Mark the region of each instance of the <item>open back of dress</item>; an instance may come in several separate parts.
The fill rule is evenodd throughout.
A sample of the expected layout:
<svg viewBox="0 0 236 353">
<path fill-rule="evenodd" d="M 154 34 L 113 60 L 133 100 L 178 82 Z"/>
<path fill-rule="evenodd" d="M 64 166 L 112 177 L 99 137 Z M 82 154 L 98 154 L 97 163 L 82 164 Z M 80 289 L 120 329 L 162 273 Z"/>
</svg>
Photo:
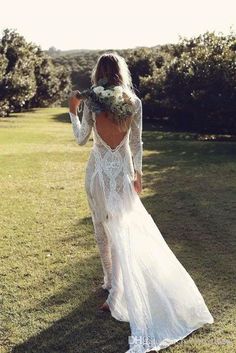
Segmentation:
<svg viewBox="0 0 236 353">
<path fill-rule="evenodd" d="M 120 146 L 125 138 L 126 134 L 129 133 L 128 128 L 127 131 L 120 131 L 119 126 L 103 113 L 102 114 L 96 115 L 95 120 L 94 127 L 96 130 L 96 132 L 107 147 L 108 145 L 110 149 L 114 150 Z M 131 118 L 128 117 L 127 119 L 130 123 L 131 119 Z"/>
</svg>

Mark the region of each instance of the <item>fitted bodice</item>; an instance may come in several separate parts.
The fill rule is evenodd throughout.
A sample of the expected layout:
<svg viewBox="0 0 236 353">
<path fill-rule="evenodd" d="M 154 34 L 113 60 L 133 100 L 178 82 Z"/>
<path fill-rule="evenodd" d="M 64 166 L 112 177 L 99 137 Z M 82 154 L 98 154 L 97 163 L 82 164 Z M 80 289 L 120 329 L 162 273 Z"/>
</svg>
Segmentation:
<svg viewBox="0 0 236 353">
<path fill-rule="evenodd" d="M 127 193 L 131 183 L 134 179 L 136 171 L 142 174 L 142 116 L 141 101 L 137 97 L 133 119 L 129 128 L 124 136 L 114 149 L 101 137 L 97 130 L 96 123 L 96 114 L 90 111 L 85 103 L 83 113 L 82 122 L 79 121 L 78 117 L 70 112 L 71 122 L 72 120 L 74 134 L 79 145 L 86 144 L 92 132 L 93 140 L 93 145 L 87 165 L 86 169 L 85 186 L 90 206 L 92 208 L 94 216 L 98 222 L 105 218 L 118 212 L 122 207 L 125 193 Z"/>
<path fill-rule="evenodd" d="M 98 133 L 95 123 L 92 130 L 93 132 L 93 146 L 87 166 L 86 171 L 86 190 L 89 197 L 92 201 L 93 209 L 98 221 L 100 221 L 109 215 L 114 214 L 114 212 L 119 212 L 119 210 L 122 206 L 122 202 L 125 191 L 127 189 L 128 185 L 134 178 L 134 171 L 131 152 L 129 142 L 130 128 L 120 142 L 115 148 L 111 148 L 102 138 Z"/>
</svg>

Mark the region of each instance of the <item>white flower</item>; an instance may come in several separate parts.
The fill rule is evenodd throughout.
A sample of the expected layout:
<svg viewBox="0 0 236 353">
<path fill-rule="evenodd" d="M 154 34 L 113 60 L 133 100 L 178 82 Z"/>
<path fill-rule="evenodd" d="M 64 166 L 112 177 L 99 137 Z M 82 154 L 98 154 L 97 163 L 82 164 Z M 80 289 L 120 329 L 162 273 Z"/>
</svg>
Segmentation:
<svg viewBox="0 0 236 353">
<path fill-rule="evenodd" d="M 102 86 L 98 86 L 94 88 L 93 87 L 93 91 L 97 94 L 101 94 L 104 90 L 104 87 Z"/>
<path fill-rule="evenodd" d="M 122 94 L 123 90 L 124 89 L 120 86 L 115 86 L 114 89 L 115 92 L 121 94 Z"/>
<path fill-rule="evenodd" d="M 103 90 L 101 93 L 102 96 L 104 97 L 108 97 L 113 95 L 113 94 L 112 90 L 106 89 L 108 90 Z"/>
</svg>

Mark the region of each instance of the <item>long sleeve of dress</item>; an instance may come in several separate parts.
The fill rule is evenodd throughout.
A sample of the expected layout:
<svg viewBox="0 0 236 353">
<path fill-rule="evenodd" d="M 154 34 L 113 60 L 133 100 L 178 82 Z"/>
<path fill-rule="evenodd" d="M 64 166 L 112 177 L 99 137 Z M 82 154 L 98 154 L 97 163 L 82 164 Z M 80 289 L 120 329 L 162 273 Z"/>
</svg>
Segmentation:
<svg viewBox="0 0 236 353">
<path fill-rule="evenodd" d="M 134 117 L 131 124 L 130 140 L 129 140 L 131 152 L 132 153 L 134 168 L 135 171 L 142 175 L 142 159 L 143 151 L 142 130 L 142 101 L 137 96 L 137 99 L 135 103 L 135 110 Z"/>
<path fill-rule="evenodd" d="M 92 130 L 93 121 L 92 117 L 92 113 L 89 109 L 86 103 L 84 101 L 84 106 L 82 119 L 80 123 L 79 117 L 71 112 L 69 112 L 70 117 L 72 125 L 74 135 L 76 140 L 79 145 L 84 145 L 88 140 Z"/>
</svg>

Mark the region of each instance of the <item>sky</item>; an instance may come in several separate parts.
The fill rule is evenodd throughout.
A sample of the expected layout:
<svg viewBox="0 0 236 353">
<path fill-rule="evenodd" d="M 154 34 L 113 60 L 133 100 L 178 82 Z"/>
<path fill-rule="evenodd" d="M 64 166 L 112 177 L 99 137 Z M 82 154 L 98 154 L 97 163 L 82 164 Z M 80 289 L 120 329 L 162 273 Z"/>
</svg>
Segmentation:
<svg viewBox="0 0 236 353">
<path fill-rule="evenodd" d="M 201 34 L 207 31 L 213 31 L 226 34 L 230 33 L 230 27 L 236 32 L 236 0 L 226 0 L 222 1 L 212 0 L 141 0 L 82 0 L 42 0 L 38 1 L 28 0 L 0 0 L 0 31 L 6 28 L 16 29 L 18 33 L 24 36 L 27 41 L 35 43 L 45 50 L 53 46 L 60 50 L 81 49 L 119 49 L 134 48 L 140 46 L 152 46 L 169 43 L 177 43 L 180 36 L 188 38 Z"/>
</svg>

